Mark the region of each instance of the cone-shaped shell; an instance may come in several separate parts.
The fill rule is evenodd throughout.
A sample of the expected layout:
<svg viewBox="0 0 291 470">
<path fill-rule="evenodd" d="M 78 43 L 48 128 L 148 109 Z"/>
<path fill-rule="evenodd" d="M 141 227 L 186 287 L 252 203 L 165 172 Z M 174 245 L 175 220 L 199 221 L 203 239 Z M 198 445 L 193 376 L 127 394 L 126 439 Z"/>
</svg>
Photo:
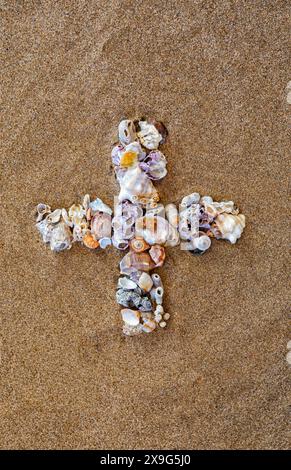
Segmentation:
<svg viewBox="0 0 291 470">
<path fill-rule="evenodd" d="M 245 216 L 242 214 L 236 215 L 225 213 L 218 215 L 215 221 L 216 226 L 221 234 L 221 238 L 228 240 L 233 244 L 239 239 L 245 227 Z"/>
</svg>

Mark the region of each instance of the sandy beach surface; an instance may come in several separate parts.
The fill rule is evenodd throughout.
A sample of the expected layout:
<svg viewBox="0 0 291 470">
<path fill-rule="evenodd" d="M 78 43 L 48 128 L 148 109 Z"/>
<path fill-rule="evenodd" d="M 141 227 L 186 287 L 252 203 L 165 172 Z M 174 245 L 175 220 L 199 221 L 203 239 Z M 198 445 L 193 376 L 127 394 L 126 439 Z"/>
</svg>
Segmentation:
<svg viewBox="0 0 291 470">
<path fill-rule="evenodd" d="M 287 1 L 174 1 L 170 0 L 32 1 L 1 0 L 1 123 L 0 128 L 1 166 L 1 270 L 2 288 L 0 428 L 0 448 L 31 449 L 236 449 L 286 449 L 288 408 L 286 347 L 288 314 L 286 201 L 287 197 L 288 131 L 286 89 L 289 79 L 288 48 L 290 11 Z M 220 199 L 233 199 L 246 216 L 248 225 L 239 243 L 233 246 L 222 241 L 214 243 L 210 252 L 198 258 L 176 248 L 167 250 L 167 263 L 159 270 L 165 284 L 165 306 L 172 316 L 168 329 L 134 338 L 122 337 L 119 308 L 114 299 L 121 253 L 114 249 L 96 253 L 77 245 L 66 253 L 54 254 L 42 243 L 34 225 L 34 208 L 38 202 L 46 202 L 53 207 L 68 207 L 87 193 L 111 205 L 118 190 L 111 167 L 110 154 L 121 117 L 153 116 L 166 124 L 170 136 L 163 150 L 168 159 L 168 175 L 158 186 L 163 203 L 178 202 L 193 190 Z"/>
</svg>

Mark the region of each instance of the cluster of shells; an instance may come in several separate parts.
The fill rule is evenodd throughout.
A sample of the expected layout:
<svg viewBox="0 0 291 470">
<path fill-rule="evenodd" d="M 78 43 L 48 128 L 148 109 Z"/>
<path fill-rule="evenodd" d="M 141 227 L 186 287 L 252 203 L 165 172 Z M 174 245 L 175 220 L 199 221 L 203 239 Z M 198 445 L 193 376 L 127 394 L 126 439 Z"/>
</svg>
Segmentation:
<svg viewBox="0 0 291 470">
<path fill-rule="evenodd" d="M 114 211 L 99 198 L 91 201 L 89 195 L 85 196 L 82 204 L 72 205 L 69 210 L 59 209 L 52 211 L 48 205 L 40 203 L 37 207 L 37 227 L 45 243 L 49 243 L 52 250 L 57 252 L 71 248 L 73 242 L 80 242 L 92 250 L 104 249 L 111 246 L 121 250 L 127 250 L 120 263 L 120 275 L 117 285 L 116 300 L 122 306 L 121 313 L 124 334 L 131 336 L 154 331 L 158 327 L 165 328 L 170 317 L 163 307 L 164 288 L 160 276 L 154 271 L 165 263 L 166 247 L 178 246 L 195 254 L 203 254 L 210 248 L 212 239 L 224 239 L 233 244 L 239 239 L 245 226 L 245 218 L 238 210 L 232 201 L 215 202 L 210 196 L 201 196 L 197 193 L 193 193 L 183 198 L 179 207 L 171 203 L 164 206 L 154 185 L 154 181 L 162 180 L 167 174 L 167 159 L 158 147 L 165 142 L 168 132 L 161 122 L 146 120 L 121 120 L 118 129 L 119 142 L 113 147 L 111 156 L 116 178 L 120 186 L 120 191 L 114 205 Z"/>
</svg>

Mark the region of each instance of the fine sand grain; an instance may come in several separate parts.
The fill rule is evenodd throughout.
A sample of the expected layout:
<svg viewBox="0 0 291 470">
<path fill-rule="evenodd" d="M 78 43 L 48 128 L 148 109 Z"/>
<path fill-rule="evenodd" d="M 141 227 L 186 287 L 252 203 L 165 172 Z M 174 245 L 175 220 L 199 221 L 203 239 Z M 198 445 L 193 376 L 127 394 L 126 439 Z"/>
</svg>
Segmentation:
<svg viewBox="0 0 291 470">
<path fill-rule="evenodd" d="M 287 449 L 287 414 L 288 410 L 286 346 L 288 309 L 286 286 L 287 247 L 286 222 L 288 104 L 286 87 L 291 78 L 288 74 L 289 5 L 287 1 L 129 0 L 29 1 L 1 0 L 1 152 L 2 156 L 1 215 L 2 322 L 1 342 L 0 447 L 22 449 L 118 448 L 219 449 L 236 448 L 259 449 Z M 111 249 L 97 254 L 75 245 L 71 251 L 56 255 L 43 245 L 34 226 L 33 209 L 38 202 L 47 202 L 53 207 L 68 207 L 88 192 L 111 205 L 117 188 L 110 165 L 110 153 L 119 120 L 124 116 L 137 117 L 144 114 L 161 120 L 168 126 L 169 138 L 164 150 L 168 158 L 168 176 L 158 186 L 163 202 L 176 202 L 194 190 L 221 199 L 233 199 L 247 218 L 247 228 L 237 246 L 217 241 L 205 256 L 196 258 L 178 249 L 168 249 L 167 262 L 160 272 L 165 284 L 166 308 L 171 314 L 169 329 L 135 338 L 123 338 L 115 291 L 121 253 Z"/>
</svg>

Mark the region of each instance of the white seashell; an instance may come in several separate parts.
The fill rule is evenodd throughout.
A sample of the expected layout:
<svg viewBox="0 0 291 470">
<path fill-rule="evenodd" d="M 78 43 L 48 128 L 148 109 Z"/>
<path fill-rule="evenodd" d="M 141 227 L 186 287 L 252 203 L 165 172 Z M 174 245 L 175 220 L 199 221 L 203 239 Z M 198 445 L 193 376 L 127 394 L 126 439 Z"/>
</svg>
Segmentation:
<svg viewBox="0 0 291 470">
<path fill-rule="evenodd" d="M 89 207 L 92 209 L 93 213 L 96 212 L 102 212 L 112 215 L 112 211 L 110 207 L 104 203 L 103 202 L 100 198 L 96 198 L 95 200 L 89 203 Z"/>
<path fill-rule="evenodd" d="M 170 314 L 169 313 L 165 313 L 163 316 L 163 319 L 167 321 L 170 319 Z"/>
<path fill-rule="evenodd" d="M 211 245 L 211 240 L 209 236 L 203 234 L 203 235 L 197 237 L 193 239 L 193 246 L 194 250 L 196 249 L 200 251 L 205 251 L 209 249 Z"/>
<path fill-rule="evenodd" d="M 45 243 L 49 243 L 51 239 L 51 236 L 53 228 L 54 227 L 53 224 L 48 223 L 46 218 L 36 224 L 36 226 L 42 237 L 43 242 Z"/>
<path fill-rule="evenodd" d="M 215 223 L 221 235 L 221 238 L 228 240 L 233 244 L 240 238 L 244 228 L 245 228 L 245 216 L 241 214 L 237 215 L 230 214 L 226 213 L 221 213 L 223 214 L 218 215 L 216 219 L 215 218 Z"/>
<path fill-rule="evenodd" d="M 161 276 L 160 278 L 159 274 L 155 273 L 151 275 L 153 282 L 154 286 L 157 287 L 163 287 L 162 281 L 161 280 Z"/>
<path fill-rule="evenodd" d="M 74 204 L 69 208 L 68 215 L 73 225 L 80 225 L 86 213 L 86 212 L 82 205 L 81 204 L 75 205 L 77 204 Z"/>
<path fill-rule="evenodd" d="M 152 124 L 151 124 L 146 121 L 139 121 L 139 124 L 140 130 L 137 134 L 138 138 L 143 146 L 148 149 L 153 150 L 158 148 L 160 143 L 163 139 L 162 135 L 158 132 L 157 128 Z"/>
<path fill-rule="evenodd" d="M 147 176 L 140 168 L 138 165 L 136 165 L 127 169 L 122 175 L 119 179 L 120 189 L 120 193 L 118 198 L 120 202 L 126 200 L 128 200 L 133 203 L 139 203 L 145 205 L 151 202 L 157 202 L 159 199 L 159 195 L 152 182 Z"/>
<path fill-rule="evenodd" d="M 62 214 L 62 209 L 56 209 L 56 210 L 52 212 L 46 217 L 47 223 L 51 223 L 54 224 L 59 222 L 61 218 Z"/>
<path fill-rule="evenodd" d="M 83 220 L 80 224 L 76 225 L 74 225 L 73 230 L 73 241 L 82 241 L 85 234 L 87 233 L 88 229 L 88 224 L 83 218 Z"/>
<path fill-rule="evenodd" d="M 168 324 L 164 321 L 163 321 L 159 323 L 159 325 L 161 328 L 165 328 L 167 325 Z"/>
<path fill-rule="evenodd" d="M 165 246 L 169 246 L 172 247 L 177 246 L 180 242 L 180 237 L 179 233 L 177 229 L 171 225 L 169 225 L 169 232 L 167 240 L 165 244 Z"/>
<path fill-rule="evenodd" d="M 67 210 L 63 208 L 61 211 L 61 213 L 63 220 L 69 227 L 73 227 L 73 224 L 69 217 Z"/>
<path fill-rule="evenodd" d="M 234 208 L 234 202 L 232 201 L 223 201 L 221 202 L 204 203 L 204 209 L 207 214 L 212 217 L 215 217 L 222 213 L 229 213 L 235 215 L 237 215 L 239 211 L 238 210 Z"/>
<path fill-rule="evenodd" d="M 164 313 L 164 309 L 162 305 L 157 305 L 155 310 L 155 314 L 162 314 Z"/>
<path fill-rule="evenodd" d="M 55 225 L 53 229 L 51 234 L 50 245 L 52 251 L 58 251 L 56 252 L 62 251 L 68 249 L 70 249 L 72 245 L 72 236 L 70 228 L 63 222 L 59 222 L 59 223 Z"/>
<path fill-rule="evenodd" d="M 127 145 L 134 141 L 136 138 L 136 131 L 133 120 L 122 120 L 119 125 L 118 129 L 118 133 L 119 139 L 121 143 Z"/>
<path fill-rule="evenodd" d="M 157 323 L 161 322 L 163 318 L 161 314 L 155 314 L 154 318 Z"/>
<path fill-rule="evenodd" d="M 128 278 L 126 277 L 120 277 L 118 280 L 118 287 L 123 289 L 130 290 L 136 289 L 137 285 L 137 284 Z"/>
<path fill-rule="evenodd" d="M 89 209 L 90 205 L 90 198 L 89 194 L 86 194 L 83 199 L 83 204 L 82 202 L 85 211 L 87 211 Z"/>
<path fill-rule="evenodd" d="M 177 208 L 175 204 L 171 203 L 166 205 L 165 210 L 166 217 L 170 225 L 171 225 L 176 228 L 178 227 L 179 220 L 179 216 Z"/>
<path fill-rule="evenodd" d="M 152 245 L 156 244 L 161 245 L 165 244 L 169 237 L 170 230 L 170 226 L 167 220 L 161 217 L 157 216 L 144 216 L 144 217 L 137 219 L 135 227 L 136 231 L 136 236 L 143 238 L 148 244 Z"/>
<path fill-rule="evenodd" d="M 139 311 L 133 310 L 126 308 L 124 309 L 122 309 L 121 312 L 122 318 L 124 322 L 125 323 L 130 326 L 137 326 L 140 322 L 140 315 Z"/>
<path fill-rule="evenodd" d="M 36 222 L 40 222 L 44 217 L 46 215 L 50 213 L 51 211 L 50 205 L 49 207 L 48 205 L 41 203 L 40 202 L 37 206 L 37 210 L 38 216 L 37 214 Z"/>
<path fill-rule="evenodd" d="M 212 204 L 213 202 L 213 198 L 209 196 L 203 196 L 202 198 L 201 196 L 200 202 L 202 205 L 207 204 Z"/>
<path fill-rule="evenodd" d="M 200 198 L 200 194 L 198 193 L 193 193 L 189 195 L 184 197 L 181 202 L 182 209 L 183 208 L 188 207 L 192 204 L 194 203 L 195 204 L 199 203 Z"/>
<path fill-rule="evenodd" d="M 105 249 L 109 246 L 110 246 L 112 242 L 111 243 L 111 238 L 106 237 L 102 237 L 104 238 L 99 239 L 99 245 L 101 249 Z"/>
<path fill-rule="evenodd" d="M 142 328 L 143 332 L 148 333 L 150 333 L 156 329 L 157 325 L 155 321 L 153 320 L 147 320 L 143 322 Z"/>
<path fill-rule="evenodd" d="M 150 291 L 151 298 L 155 301 L 157 305 L 162 305 L 163 301 L 164 290 L 163 287 L 159 286 L 154 288 Z"/>
<path fill-rule="evenodd" d="M 153 285 L 153 282 L 151 276 L 145 272 L 143 272 L 138 281 L 138 284 L 140 288 L 147 292 L 149 292 L 151 289 Z"/>
</svg>

